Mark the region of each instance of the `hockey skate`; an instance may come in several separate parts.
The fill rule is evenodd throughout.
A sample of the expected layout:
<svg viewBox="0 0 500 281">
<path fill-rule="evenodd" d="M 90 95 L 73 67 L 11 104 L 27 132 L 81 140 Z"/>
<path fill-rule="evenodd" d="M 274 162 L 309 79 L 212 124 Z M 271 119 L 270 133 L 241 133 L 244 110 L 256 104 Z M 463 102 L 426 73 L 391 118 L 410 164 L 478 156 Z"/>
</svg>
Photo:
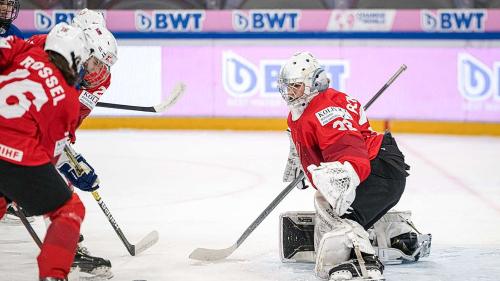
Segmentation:
<svg viewBox="0 0 500 281">
<path fill-rule="evenodd" d="M 108 260 L 99 257 L 95 257 L 90 255 L 85 247 L 78 246 L 72 266 L 72 270 L 78 270 L 84 273 L 89 274 L 92 279 L 86 278 L 80 278 L 86 280 L 103 280 L 110 279 L 114 276 L 111 271 L 111 262 Z"/>
<path fill-rule="evenodd" d="M 332 281 L 356 281 L 360 280 L 367 281 L 382 281 L 386 279 L 382 276 L 384 267 L 380 261 L 377 256 L 371 255 L 367 255 L 363 257 L 363 263 L 361 264 L 358 259 L 352 259 L 336 266 L 332 268 L 329 272 L 330 277 L 329 280 Z"/>
</svg>

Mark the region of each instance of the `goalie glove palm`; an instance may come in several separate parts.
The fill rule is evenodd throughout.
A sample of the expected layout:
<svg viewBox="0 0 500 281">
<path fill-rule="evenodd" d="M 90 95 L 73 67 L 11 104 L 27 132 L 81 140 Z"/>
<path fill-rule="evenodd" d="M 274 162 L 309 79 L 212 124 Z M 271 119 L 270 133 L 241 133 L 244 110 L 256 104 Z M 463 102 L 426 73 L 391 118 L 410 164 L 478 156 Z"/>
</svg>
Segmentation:
<svg viewBox="0 0 500 281">
<path fill-rule="evenodd" d="M 83 191 L 91 192 L 97 190 L 99 187 L 99 180 L 97 175 L 96 175 L 93 167 L 89 165 L 85 158 L 79 154 L 75 156 L 78 164 L 83 171 L 82 173 L 78 173 L 77 168 L 68 161 L 64 161 L 57 169 L 70 181 L 70 183 L 74 186 Z"/>
<path fill-rule="evenodd" d="M 354 200 L 356 195 L 356 187 L 359 185 L 360 181 L 359 177 L 351 164 L 347 160 L 343 164 L 337 161 L 333 162 L 321 163 L 319 167 L 315 165 L 309 165 L 308 170 L 311 174 L 313 183 L 319 191 L 331 205 L 336 215 L 341 216 L 346 213 L 346 212 Z"/>
</svg>

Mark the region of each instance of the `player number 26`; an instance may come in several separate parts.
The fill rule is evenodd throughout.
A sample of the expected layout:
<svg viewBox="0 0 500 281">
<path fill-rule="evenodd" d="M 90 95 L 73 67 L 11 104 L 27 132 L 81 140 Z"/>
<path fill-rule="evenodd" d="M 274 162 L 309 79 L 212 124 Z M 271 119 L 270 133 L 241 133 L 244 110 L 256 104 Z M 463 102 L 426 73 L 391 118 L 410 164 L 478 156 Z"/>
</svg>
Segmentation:
<svg viewBox="0 0 500 281">
<path fill-rule="evenodd" d="M 35 82 L 27 79 L 12 82 L 0 88 L 0 116 L 1 116 L 7 119 L 18 118 L 24 115 L 31 105 L 34 105 L 38 112 L 41 108 L 48 100 L 43 87 L 40 83 Z M 0 82 L 6 81 L 17 78 L 25 78 L 29 76 L 29 72 L 23 69 L 14 71 L 6 76 L 0 75 Z M 25 95 L 29 93 L 31 94 L 31 98 L 29 98 Z M 8 102 L 9 97 L 13 99 Z"/>
</svg>

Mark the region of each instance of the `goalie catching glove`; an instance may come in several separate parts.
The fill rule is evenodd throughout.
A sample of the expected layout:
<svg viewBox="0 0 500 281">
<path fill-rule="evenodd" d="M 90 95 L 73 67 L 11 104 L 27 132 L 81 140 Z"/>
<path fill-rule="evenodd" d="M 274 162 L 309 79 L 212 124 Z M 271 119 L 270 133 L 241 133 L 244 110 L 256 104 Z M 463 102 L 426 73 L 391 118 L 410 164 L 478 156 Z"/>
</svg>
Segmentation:
<svg viewBox="0 0 500 281">
<path fill-rule="evenodd" d="M 63 153 L 59 162 L 58 169 L 66 178 L 74 186 L 83 191 L 90 192 L 97 190 L 99 187 L 99 181 L 98 177 L 95 173 L 94 169 L 85 159 L 81 154 L 76 154 L 75 158 L 78 163 L 78 169 L 67 156 Z"/>
<path fill-rule="evenodd" d="M 313 164 L 307 168 L 311 175 L 313 183 L 319 191 L 325 198 L 331 206 L 336 215 L 341 216 L 346 213 L 348 209 L 354 201 L 356 194 L 356 188 L 360 183 L 359 177 L 351 164 L 347 160 L 343 164 L 337 161 L 333 162 L 321 163 L 319 167 Z"/>
</svg>

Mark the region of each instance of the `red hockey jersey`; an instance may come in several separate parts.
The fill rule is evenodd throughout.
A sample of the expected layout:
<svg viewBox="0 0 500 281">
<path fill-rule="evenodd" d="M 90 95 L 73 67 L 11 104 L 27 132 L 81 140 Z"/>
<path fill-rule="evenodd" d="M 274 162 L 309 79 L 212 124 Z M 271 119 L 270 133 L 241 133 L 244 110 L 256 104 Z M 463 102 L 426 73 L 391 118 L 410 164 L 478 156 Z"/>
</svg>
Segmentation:
<svg viewBox="0 0 500 281">
<path fill-rule="evenodd" d="M 48 56 L 43 49 L 31 46 L 24 41 L 16 37 L 0 38 L 0 159 L 19 165 L 32 166 L 44 164 L 57 160 L 69 138 L 74 136 L 79 112 L 78 94 L 74 87 L 67 84 L 61 73 L 49 60 Z"/>
<path fill-rule="evenodd" d="M 312 183 L 311 174 L 307 171 L 307 167 L 312 164 L 319 166 L 321 162 L 349 161 L 357 173 L 361 181 L 365 180 L 370 174 L 370 161 L 376 157 L 380 148 L 383 136 L 373 131 L 362 107 L 358 101 L 341 92 L 330 88 L 313 98 L 298 120 L 293 121 L 290 113 L 288 120 L 288 125 L 291 131 L 292 138 L 300 158 L 303 169 Z"/>
<path fill-rule="evenodd" d="M 85 118 L 90 115 L 91 112 L 94 108 L 99 100 L 107 89 L 109 88 L 111 79 L 111 75 L 109 75 L 107 79 L 103 81 L 100 85 L 95 86 L 94 88 L 84 89 L 79 89 L 80 110 L 80 114 L 78 123 L 77 127 L 79 127 Z M 44 48 L 46 40 L 47 34 L 41 34 L 39 35 L 35 35 L 31 37 L 27 40 L 32 45 Z"/>
</svg>

